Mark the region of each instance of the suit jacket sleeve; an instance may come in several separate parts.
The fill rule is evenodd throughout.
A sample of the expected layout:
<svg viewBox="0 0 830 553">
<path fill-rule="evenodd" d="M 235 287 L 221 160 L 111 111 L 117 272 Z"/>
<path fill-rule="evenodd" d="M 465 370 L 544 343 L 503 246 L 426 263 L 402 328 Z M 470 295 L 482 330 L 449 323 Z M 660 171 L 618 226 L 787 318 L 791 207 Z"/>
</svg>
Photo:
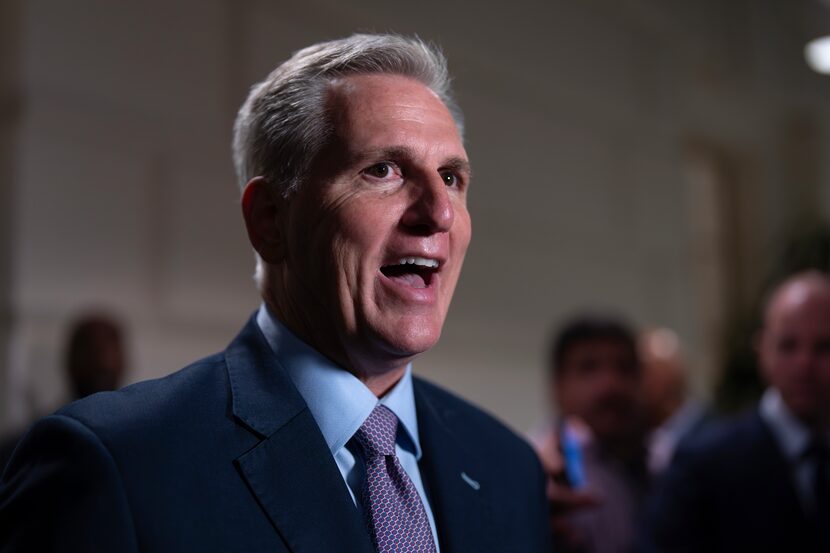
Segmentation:
<svg viewBox="0 0 830 553">
<path fill-rule="evenodd" d="M 0 480 L 0 552 L 40 551 L 45 552 L 117 551 L 127 553 L 137 552 L 138 548 L 124 487 L 115 461 L 104 444 L 94 432 L 76 419 L 63 415 L 53 415 L 38 422 L 22 440 Z"/>
</svg>

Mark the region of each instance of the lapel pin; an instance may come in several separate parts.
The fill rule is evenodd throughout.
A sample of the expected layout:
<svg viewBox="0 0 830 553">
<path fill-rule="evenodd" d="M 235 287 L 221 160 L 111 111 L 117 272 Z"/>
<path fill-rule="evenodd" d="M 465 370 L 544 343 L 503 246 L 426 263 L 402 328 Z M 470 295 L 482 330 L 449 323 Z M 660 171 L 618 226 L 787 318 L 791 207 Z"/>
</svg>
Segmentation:
<svg viewBox="0 0 830 553">
<path fill-rule="evenodd" d="M 479 490 L 481 486 L 479 482 L 473 479 L 464 472 L 461 472 L 461 477 L 469 486 L 475 490 Z"/>
</svg>

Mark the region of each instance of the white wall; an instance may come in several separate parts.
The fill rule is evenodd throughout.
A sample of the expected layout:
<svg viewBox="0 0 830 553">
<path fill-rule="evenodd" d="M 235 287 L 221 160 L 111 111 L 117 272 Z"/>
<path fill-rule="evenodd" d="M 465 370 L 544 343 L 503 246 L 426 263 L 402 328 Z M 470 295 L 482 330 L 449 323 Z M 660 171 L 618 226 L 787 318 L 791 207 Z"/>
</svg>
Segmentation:
<svg viewBox="0 0 830 553">
<path fill-rule="evenodd" d="M 14 210 L 12 297 L 15 317 L 5 420 L 7 426 L 54 406 L 64 395 L 59 367 L 67 318 L 86 306 L 105 306 L 120 314 L 129 326 L 133 381 L 164 374 L 224 346 L 258 302 L 251 280 L 253 264 L 241 222 L 229 153 L 230 123 L 249 86 L 300 46 L 360 30 L 393 30 L 439 41 L 448 56 L 468 125 L 468 149 L 477 174 L 470 199 L 475 235 L 441 344 L 416 364 L 418 371 L 481 403 L 521 430 L 543 413 L 542 352 L 552 323 L 581 306 L 609 306 L 642 323 L 675 327 L 686 343 L 703 385 L 710 379 L 713 354 L 700 306 L 711 292 L 702 280 L 685 153 L 689 140 L 703 141 L 750 163 L 757 175 L 757 219 L 751 228 L 754 264 L 761 263 L 800 208 L 778 152 L 780 129 L 794 111 L 808 112 L 826 139 L 830 85 L 804 68 L 800 55 L 798 2 L 613 0 L 469 4 L 432 0 L 418 3 L 242 0 L 108 2 L 26 1 L 21 29 L 24 107 L 20 120 Z M 822 154 L 825 207 L 828 155 Z"/>
</svg>

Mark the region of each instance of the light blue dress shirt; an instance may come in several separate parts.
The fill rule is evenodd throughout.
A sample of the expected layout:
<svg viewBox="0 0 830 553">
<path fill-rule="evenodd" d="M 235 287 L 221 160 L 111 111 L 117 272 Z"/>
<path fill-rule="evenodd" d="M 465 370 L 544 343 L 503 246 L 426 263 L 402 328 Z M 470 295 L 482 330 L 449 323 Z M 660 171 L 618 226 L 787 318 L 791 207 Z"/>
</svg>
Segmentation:
<svg viewBox="0 0 830 553">
<path fill-rule="evenodd" d="M 813 495 L 816 466 L 803 456 L 810 444 L 811 436 L 810 431 L 789 409 L 777 389 L 768 387 L 761 400 L 759 408 L 760 415 L 769 426 L 785 457 L 793 468 L 794 483 L 799 497 L 805 510 L 811 513 L 815 508 L 815 499 Z"/>
<path fill-rule="evenodd" d="M 395 414 L 400 422 L 396 443 L 396 455 L 419 494 L 427 515 L 436 547 L 439 552 L 435 521 L 425 492 L 418 465 L 421 454 L 410 364 L 396 385 L 379 400 L 360 380 L 328 359 L 298 338 L 262 305 L 257 314 L 257 322 L 266 339 L 302 396 L 321 431 L 353 499 L 359 510 L 363 508 L 358 498 L 365 478 L 365 470 L 362 459 L 351 451 L 347 444 L 378 403 L 383 404 Z"/>
</svg>

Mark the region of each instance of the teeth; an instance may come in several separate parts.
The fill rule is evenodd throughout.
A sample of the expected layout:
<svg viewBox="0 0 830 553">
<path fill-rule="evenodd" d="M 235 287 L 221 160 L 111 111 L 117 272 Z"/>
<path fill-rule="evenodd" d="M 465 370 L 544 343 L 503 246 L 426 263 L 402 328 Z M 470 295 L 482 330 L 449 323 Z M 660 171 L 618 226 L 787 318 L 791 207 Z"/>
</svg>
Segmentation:
<svg viewBox="0 0 830 553">
<path fill-rule="evenodd" d="M 424 258 L 420 257 L 408 257 L 406 258 L 401 258 L 398 262 L 399 265 L 403 265 L 408 264 L 421 266 L 431 268 L 436 268 L 440 265 L 437 260 Z"/>
</svg>

